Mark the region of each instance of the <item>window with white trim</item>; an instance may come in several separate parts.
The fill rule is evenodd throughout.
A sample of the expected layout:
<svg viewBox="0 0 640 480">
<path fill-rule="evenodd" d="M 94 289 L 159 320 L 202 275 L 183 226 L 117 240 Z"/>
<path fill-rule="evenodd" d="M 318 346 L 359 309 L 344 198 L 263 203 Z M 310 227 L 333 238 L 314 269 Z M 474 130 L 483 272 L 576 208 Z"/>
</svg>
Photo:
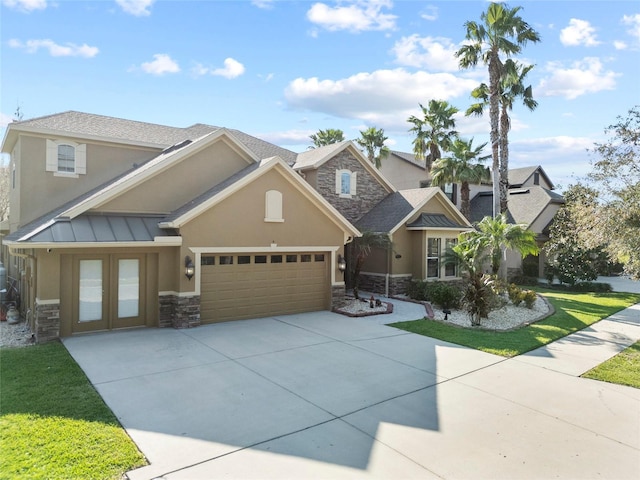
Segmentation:
<svg viewBox="0 0 640 480">
<path fill-rule="evenodd" d="M 81 174 L 86 174 L 86 144 L 78 144 L 74 142 L 53 140 L 46 140 L 46 171 L 62 176 L 77 176 Z"/>
<path fill-rule="evenodd" d="M 265 195 L 265 222 L 284 222 L 283 215 L 283 197 L 282 193 L 276 190 L 268 190 Z"/>
<path fill-rule="evenodd" d="M 356 195 L 357 181 L 357 172 L 353 172 L 347 169 L 343 169 L 339 170 L 336 170 L 336 194 L 344 198 L 350 198 Z"/>
<path fill-rule="evenodd" d="M 427 278 L 440 278 L 440 238 L 427 238 Z"/>
<path fill-rule="evenodd" d="M 445 277 L 458 277 L 458 266 L 457 262 L 445 262 L 444 267 L 444 273 Z M 450 251 L 457 243 L 457 239 L 453 238 L 446 238 L 445 241 L 445 252 Z"/>
</svg>

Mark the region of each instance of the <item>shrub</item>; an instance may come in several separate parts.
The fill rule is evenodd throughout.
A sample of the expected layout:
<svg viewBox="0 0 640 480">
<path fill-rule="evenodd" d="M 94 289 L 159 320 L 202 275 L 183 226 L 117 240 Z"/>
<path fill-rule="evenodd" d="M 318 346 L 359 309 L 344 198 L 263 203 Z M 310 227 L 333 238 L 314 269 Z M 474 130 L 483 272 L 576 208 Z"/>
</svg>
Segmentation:
<svg viewBox="0 0 640 480">
<path fill-rule="evenodd" d="M 446 309 L 451 308 L 456 309 L 460 307 L 462 294 L 458 287 L 445 282 L 418 280 L 413 280 L 408 287 L 407 293 L 410 298 L 420 301 L 429 301 Z"/>
<path fill-rule="evenodd" d="M 528 309 L 532 309 L 537 299 L 537 295 L 535 291 L 529 290 L 525 290 L 520 293 L 522 293 L 521 297 L 525 304 Z"/>
<path fill-rule="evenodd" d="M 490 275 L 481 275 L 477 274 L 470 277 L 463 294 L 462 302 L 465 309 L 470 316 L 472 326 L 481 326 L 481 318 L 488 318 L 488 314 L 493 309 L 494 300 L 496 296 L 492 287 L 494 280 Z"/>
<path fill-rule="evenodd" d="M 512 283 L 508 287 L 507 293 L 511 302 L 514 306 L 519 306 L 524 299 L 524 294 L 523 290 L 519 288 L 519 287 Z"/>
<path fill-rule="evenodd" d="M 524 286 L 537 286 L 539 283 L 538 278 L 535 276 L 517 275 L 519 276 L 515 276 L 511 279 L 514 284 Z"/>
<path fill-rule="evenodd" d="M 426 301 L 428 298 L 427 290 L 428 282 L 421 280 L 412 280 L 409 285 L 407 289 L 407 295 L 412 299 L 420 301 Z"/>
</svg>

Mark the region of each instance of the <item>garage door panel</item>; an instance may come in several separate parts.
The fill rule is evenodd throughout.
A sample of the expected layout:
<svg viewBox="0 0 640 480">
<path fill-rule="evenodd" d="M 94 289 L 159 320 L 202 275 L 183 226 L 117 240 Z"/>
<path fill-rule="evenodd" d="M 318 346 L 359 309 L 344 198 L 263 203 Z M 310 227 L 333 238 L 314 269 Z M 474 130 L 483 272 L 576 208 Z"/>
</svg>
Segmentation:
<svg viewBox="0 0 640 480">
<path fill-rule="evenodd" d="M 326 259 L 331 257 L 325 253 L 323 261 L 315 261 L 315 254 L 308 254 L 312 262 L 302 262 L 300 254 L 284 254 L 276 254 L 281 263 L 271 263 L 271 256 L 267 255 L 267 263 L 255 263 L 256 255 L 261 257 L 263 254 L 251 255 L 251 264 L 237 264 L 237 256 L 233 256 L 233 264 L 220 265 L 217 257 L 214 265 L 202 265 L 201 278 L 201 323 L 209 323 L 239 319 L 256 318 L 281 314 L 286 314 L 328 309 L 330 300 L 329 266 Z"/>
</svg>

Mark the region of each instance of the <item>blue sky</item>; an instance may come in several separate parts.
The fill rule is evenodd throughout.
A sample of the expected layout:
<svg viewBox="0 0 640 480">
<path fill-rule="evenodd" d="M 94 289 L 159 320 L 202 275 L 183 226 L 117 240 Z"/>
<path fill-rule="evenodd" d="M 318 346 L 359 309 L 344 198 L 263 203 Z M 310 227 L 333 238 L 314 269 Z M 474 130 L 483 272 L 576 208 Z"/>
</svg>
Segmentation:
<svg viewBox="0 0 640 480">
<path fill-rule="evenodd" d="M 486 69 L 459 70 L 453 53 L 463 44 L 467 19 L 477 21 L 489 4 L 484 1 L 248 1 L 101 0 L 97 1 L 1 0 L 1 72 L 0 135 L 19 105 L 25 119 L 72 110 L 182 127 L 202 123 L 238 129 L 295 151 L 304 151 L 310 144 L 309 135 L 320 129 L 340 128 L 347 138 L 358 138 L 359 131 L 371 126 L 385 129 L 390 149 L 412 151 L 407 117 L 420 114 L 418 104 L 441 98 L 464 111 L 471 102 L 470 91 L 487 78 Z M 605 140 L 604 129 L 640 101 L 640 4 L 636 1 L 529 1 L 509 2 L 510 6 L 522 6 L 521 16 L 541 34 L 542 42 L 526 46 L 519 60 L 535 65 L 528 78 L 539 106 L 533 113 L 518 105 L 512 112 L 510 167 L 542 165 L 555 183 L 565 186 L 589 170 L 592 143 Z M 461 136 L 481 142 L 488 140 L 488 119 L 458 115 L 456 124 Z"/>
</svg>

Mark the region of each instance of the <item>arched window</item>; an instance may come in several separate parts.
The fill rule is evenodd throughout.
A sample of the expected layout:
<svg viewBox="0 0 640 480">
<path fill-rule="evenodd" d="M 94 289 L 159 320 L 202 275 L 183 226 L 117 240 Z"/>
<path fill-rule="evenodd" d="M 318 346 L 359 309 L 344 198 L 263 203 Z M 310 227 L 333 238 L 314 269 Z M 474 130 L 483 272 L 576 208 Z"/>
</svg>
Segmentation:
<svg viewBox="0 0 640 480">
<path fill-rule="evenodd" d="M 265 222 L 283 222 L 283 197 L 281 192 L 274 190 L 268 190 L 265 195 Z"/>
<path fill-rule="evenodd" d="M 66 144 L 58 145 L 57 164 L 57 171 L 64 173 L 75 173 L 75 147 Z"/>
<path fill-rule="evenodd" d="M 349 198 L 356 195 L 356 184 L 357 172 L 353 172 L 346 169 L 336 170 L 336 194 L 342 197 Z"/>
</svg>

